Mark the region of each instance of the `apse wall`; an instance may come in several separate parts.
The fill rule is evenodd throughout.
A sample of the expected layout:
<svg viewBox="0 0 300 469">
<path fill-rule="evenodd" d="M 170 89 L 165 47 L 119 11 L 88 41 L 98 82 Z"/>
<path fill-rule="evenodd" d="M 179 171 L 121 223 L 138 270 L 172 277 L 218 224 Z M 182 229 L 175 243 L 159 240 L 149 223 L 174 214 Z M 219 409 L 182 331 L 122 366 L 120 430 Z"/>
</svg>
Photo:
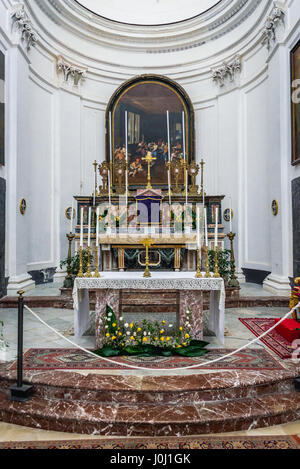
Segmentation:
<svg viewBox="0 0 300 469">
<path fill-rule="evenodd" d="M 198 162 L 202 157 L 206 161 L 205 190 L 210 195 L 225 194 L 223 208 L 227 208 L 231 196 L 234 213 L 233 228 L 237 232 L 236 253 L 239 274 L 243 269 L 273 273 L 265 286 L 276 293 L 288 292 L 288 277 L 292 275 L 291 180 L 300 175 L 300 167 L 291 167 L 290 122 L 289 53 L 299 38 L 299 1 L 293 0 L 279 3 L 285 12 L 285 24 L 278 27 L 275 43 L 268 49 L 261 41 L 268 14 L 274 9 L 274 1 L 244 1 L 246 12 L 243 19 L 233 16 L 223 33 L 216 27 L 216 37 L 198 46 L 208 29 L 203 26 L 209 17 L 184 23 L 181 31 L 171 25 L 154 29 L 113 26 L 89 15 L 87 28 L 77 9 L 73 10 L 74 22 L 64 12 L 71 0 L 59 0 L 43 3 L 38 0 L 24 1 L 25 8 L 38 39 L 36 45 L 27 50 L 16 25 L 12 28 L 11 13 L 16 4 L 10 0 L 0 0 L 0 49 L 5 53 L 7 65 L 6 90 L 6 133 L 7 161 L 5 167 L 0 167 L 0 177 L 7 179 L 6 275 L 9 279 L 9 290 L 12 294 L 20 285 L 29 289 L 32 285 L 28 272 L 44 271 L 46 281 L 49 269 L 58 267 L 60 260 L 66 256 L 68 223 L 65 217 L 65 209 L 72 204 L 72 195 L 90 195 L 93 189 L 93 160 L 104 161 L 105 137 L 104 119 L 107 103 L 118 86 L 127 79 L 143 73 L 155 73 L 175 79 L 188 93 L 194 105 L 196 118 L 196 149 Z M 237 55 L 241 58 L 241 70 L 235 73 L 233 81 L 226 79 L 224 85 L 213 80 L 212 71 L 221 68 L 224 60 L 231 64 Z M 85 78 L 75 87 L 71 77 L 67 82 L 58 68 L 59 57 L 85 71 Z M 270 211 L 273 198 L 279 201 L 279 215 L 275 218 Z M 27 212 L 21 216 L 18 205 L 21 197 L 27 200 Z M 225 8 L 231 7 L 231 0 L 224 0 Z M 230 229 L 224 221 L 225 231 Z M 95 32 L 99 27 L 101 34 Z"/>
</svg>

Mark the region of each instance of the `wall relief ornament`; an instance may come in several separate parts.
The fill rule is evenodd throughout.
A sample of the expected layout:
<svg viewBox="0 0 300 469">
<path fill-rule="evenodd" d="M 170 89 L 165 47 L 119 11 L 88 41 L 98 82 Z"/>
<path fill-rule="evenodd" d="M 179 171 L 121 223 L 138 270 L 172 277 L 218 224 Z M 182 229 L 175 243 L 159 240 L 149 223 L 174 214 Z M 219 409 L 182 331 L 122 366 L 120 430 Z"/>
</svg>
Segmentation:
<svg viewBox="0 0 300 469">
<path fill-rule="evenodd" d="M 33 29 L 31 22 L 26 12 L 23 4 L 18 4 L 14 9 L 11 15 L 12 21 L 14 26 L 20 31 L 21 35 L 21 39 L 26 45 L 27 50 L 30 50 L 30 48 L 35 46 L 38 40 L 37 36 Z"/>
<path fill-rule="evenodd" d="M 271 47 L 276 41 L 276 31 L 280 24 L 284 26 L 285 15 L 285 11 L 281 8 L 274 4 L 273 9 L 265 24 L 262 36 L 262 44 L 266 46 L 269 51 Z"/>
<path fill-rule="evenodd" d="M 222 66 L 220 68 L 212 70 L 212 77 L 215 82 L 221 87 L 225 86 L 226 82 L 228 81 L 233 83 L 236 77 L 236 74 L 241 72 L 241 67 L 242 65 L 240 56 L 236 56 L 231 62 L 224 62 Z"/>
<path fill-rule="evenodd" d="M 83 68 L 73 64 L 64 59 L 62 56 L 58 56 L 57 61 L 57 70 L 58 72 L 62 72 L 64 77 L 64 81 L 67 83 L 70 77 L 73 81 L 74 86 L 78 86 L 81 81 L 85 78 L 87 70 L 89 70 L 87 68 Z"/>
</svg>

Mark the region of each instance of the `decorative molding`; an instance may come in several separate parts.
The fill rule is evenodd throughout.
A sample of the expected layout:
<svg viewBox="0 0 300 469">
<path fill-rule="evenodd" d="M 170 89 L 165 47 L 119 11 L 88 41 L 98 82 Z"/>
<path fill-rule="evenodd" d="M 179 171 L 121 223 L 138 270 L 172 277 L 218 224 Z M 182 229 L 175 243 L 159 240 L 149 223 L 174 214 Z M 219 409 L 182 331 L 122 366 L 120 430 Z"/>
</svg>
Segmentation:
<svg viewBox="0 0 300 469">
<path fill-rule="evenodd" d="M 212 70 L 212 77 L 215 82 L 221 87 L 225 86 L 226 81 L 228 81 L 232 82 L 235 80 L 236 74 L 241 72 L 242 63 L 241 62 L 241 58 L 240 56 L 236 56 L 233 60 L 233 61 L 229 63 L 225 62 L 223 64 L 220 68 Z"/>
<path fill-rule="evenodd" d="M 64 59 L 62 56 L 58 56 L 57 59 L 57 70 L 58 72 L 62 72 L 64 77 L 64 81 L 67 83 L 68 82 L 70 77 L 74 80 L 73 81 L 74 86 L 78 86 L 80 82 L 84 79 L 88 70 L 87 68 L 83 68 L 73 64 Z"/>
<path fill-rule="evenodd" d="M 272 11 L 265 24 L 262 36 L 262 44 L 267 47 L 268 50 L 270 50 L 272 45 L 276 42 L 276 30 L 280 24 L 284 25 L 285 16 L 286 14 L 284 10 L 274 3 Z"/>
<path fill-rule="evenodd" d="M 18 4 L 13 10 L 11 17 L 13 23 L 13 27 L 15 24 L 17 28 L 21 34 L 21 40 L 25 42 L 27 50 L 30 50 L 30 48 L 35 46 L 38 40 L 37 36 L 32 26 L 32 24 L 26 12 L 23 4 Z"/>
</svg>

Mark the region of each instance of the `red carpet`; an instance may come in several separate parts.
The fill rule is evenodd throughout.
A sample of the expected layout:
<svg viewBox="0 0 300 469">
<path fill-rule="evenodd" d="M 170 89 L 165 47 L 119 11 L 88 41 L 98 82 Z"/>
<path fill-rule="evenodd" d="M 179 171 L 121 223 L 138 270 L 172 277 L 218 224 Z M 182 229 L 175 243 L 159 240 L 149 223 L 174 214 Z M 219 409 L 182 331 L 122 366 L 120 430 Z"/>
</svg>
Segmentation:
<svg viewBox="0 0 300 469">
<path fill-rule="evenodd" d="M 262 342 L 282 359 L 290 359 L 294 350 L 289 342 L 283 337 L 274 329 L 266 336 L 261 340 Z M 238 318 L 256 337 L 258 337 L 272 327 L 275 323 L 277 319 L 271 318 L 245 318 L 247 319 Z"/>
<path fill-rule="evenodd" d="M 88 370 L 103 369 L 126 369 L 127 364 L 147 367 L 151 369 L 160 369 L 165 368 L 169 369 L 188 366 L 209 361 L 225 355 L 233 351 L 233 349 L 212 349 L 210 353 L 203 357 L 142 357 L 114 357 L 115 364 L 110 363 L 99 357 L 94 358 L 88 354 L 78 349 L 32 348 L 27 351 L 24 355 L 24 370 L 49 370 L 84 369 Z M 202 366 L 203 369 L 225 369 L 236 370 L 240 369 L 257 370 L 276 370 L 284 368 L 266 351 L 261 349 L 248 349 L 242 351 L 235 355 L 227 358 L 222 361 L 206 366 Z M 10 368 L 16 369 L 16 361 Z"/>
</svg>

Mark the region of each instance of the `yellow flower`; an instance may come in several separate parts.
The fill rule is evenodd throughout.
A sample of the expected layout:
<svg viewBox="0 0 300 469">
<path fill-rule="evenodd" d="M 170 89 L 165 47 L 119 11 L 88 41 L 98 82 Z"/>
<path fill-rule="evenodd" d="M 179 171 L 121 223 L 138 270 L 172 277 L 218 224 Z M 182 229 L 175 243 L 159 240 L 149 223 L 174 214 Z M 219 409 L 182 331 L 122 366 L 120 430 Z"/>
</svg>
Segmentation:
<svg viewBox="0 0 300 469">
<path fill-rule="evenodd" d="M 160 334 L 163 334 L 164 333 L 164 329 L 162 329 L 161 331 L 160 329 Z"/>
<path fill-rule="evenodd" d="M 181 348 L 182 346 L 181 345 L 177 345 L 177 348 Z"/>
<path fill-rule="evenodd" d="M 116 220 L 116 221 L 120 221 L 120 219 L 117 215 Z"/>
<path fill-rule="evenodd" d="M 183 327 L 180 327 L 179 330 L 182 331 L 183 331 Z"/>
<path fill-rule="evenodd" d="M 158 337 L 155 337 L 154 340 L 157 341 L 158 339 Z"/>
<path fill-rule="evenodd" d="M 111 338 L 113 341 L 116 340 L 116 336 L 112 336 L 112 338 Z"/>
<path fill-rule="evenodd" d="M 110 337 L 110 334 L 108 333 L 106 333 L 106 337 Z"/>
<path fill-rule="evenodd" d="M 133 328 L 134 324 L 132 322 L 130 325 L 131 330 Z"/>
<path fill-rule="evenodd" d="M 118 324 L 114 323 L 111 325 L 115 328 L 117 325 Z"/>
<path fill-rule="evenodd" d="M 123 348 L 125 345 L 124 343 L 121 344 Z"/>
<path fill-rule="evenodd" d="M 160 340 L 163 341 L 165 340 L 165 337 L 161 337 Z"/>
<path fill-rule="evenodd" d="M 104 219 L 103 218 L 102 216 L 99 216 L 99 220 L 100 222 Z"/>
<path fill-rule="evenodd" d="M 181 344 L 185 347 L 187 346 L 187 343 L 185 343 Z"/>
<path fill-rule="evenodd" d="M 166 340 L 169 341 L 170 341 L 170 337 L 167 337 Z"/>
<path fill-rule="evenodd" d="M 135 337 L 133 336 L 131 336 L 131 340 L 134 341 L 135 339 Z"/>
<path fill-rule="evenodd" d="M 188 334 L 186 334 L 185 337 L 187 339 L 191 336 Z"/>
<path fill-rule="evenodd" d="M 147 337 L 144 337 L 143 340 L 143 342 L 147 342 Z"/>
<path fill-rule="evenodd" d="M 167 323 L 166 322 L 164 319 L 162 322 L 163 325 Z"/>
<path fill-rule="evenodd" d="M 119 334 L 120 338 L 122 335 L 122 333 L 120 331 Z"/>
<path fill-rule="evenodd" d="M 139 327 L 137 330 L 137 332 L 140 332 L 142 329 Z"/>
</svg>

